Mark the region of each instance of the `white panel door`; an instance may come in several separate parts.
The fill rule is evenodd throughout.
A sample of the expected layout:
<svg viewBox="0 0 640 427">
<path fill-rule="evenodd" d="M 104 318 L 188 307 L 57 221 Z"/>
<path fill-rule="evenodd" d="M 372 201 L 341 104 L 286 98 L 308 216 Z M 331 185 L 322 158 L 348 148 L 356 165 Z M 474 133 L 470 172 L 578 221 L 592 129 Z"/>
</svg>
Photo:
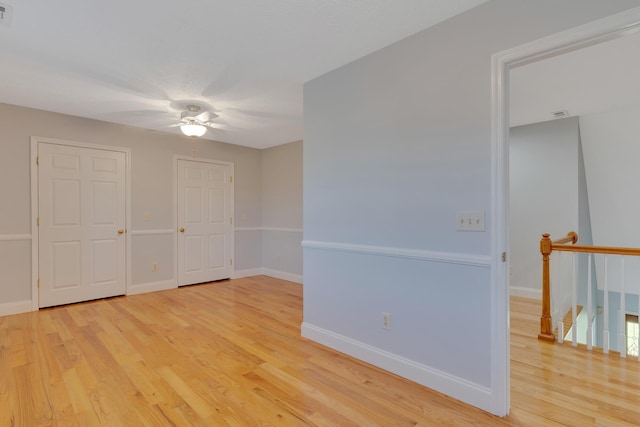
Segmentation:
<svg viewBox="0 0 640 427">
<path fill-rule="evenodd" d="M 125 153 L 121 152 L 44 143 L 38 143 L 39 165 L 38 169 L 39 239 L 39 307 L 46 307 L 125 294 L 126 288 L 125 259 L 126 161 Z"/>
<path fill-rule="evenodd" d="M 180 286 L 230 278 L 233 271 L 233 206 L 231 169 L 230 165 L 188 160 L 178 160 L 177 176 L 178 200 L 178 282 Z"/>
</svg>

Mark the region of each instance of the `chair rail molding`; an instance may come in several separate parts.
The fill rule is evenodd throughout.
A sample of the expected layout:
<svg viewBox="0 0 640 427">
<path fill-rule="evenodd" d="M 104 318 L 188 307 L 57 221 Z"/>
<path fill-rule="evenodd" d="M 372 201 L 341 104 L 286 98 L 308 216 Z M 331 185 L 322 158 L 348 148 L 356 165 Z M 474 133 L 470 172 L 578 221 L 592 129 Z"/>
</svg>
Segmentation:
<svg viewBox="0 0 640 427">
<path fill-rule="evenodd" d="M 363 254 L 367 255 L 392 257 L 435 262 L 457 264 L 471 266 L 491 268 L 491 258 L 487 256 L 471 254 L 444 252 L 405 248 L 345 243 L 305 240 L 302 243 L 303 248 Z"/>
<path fill-rule="evenodd" d="M 0 241 L 25 241 L 33 239 L 31 234 L 3 234 L 1 235 L 0 236 Z"/>
</svg>

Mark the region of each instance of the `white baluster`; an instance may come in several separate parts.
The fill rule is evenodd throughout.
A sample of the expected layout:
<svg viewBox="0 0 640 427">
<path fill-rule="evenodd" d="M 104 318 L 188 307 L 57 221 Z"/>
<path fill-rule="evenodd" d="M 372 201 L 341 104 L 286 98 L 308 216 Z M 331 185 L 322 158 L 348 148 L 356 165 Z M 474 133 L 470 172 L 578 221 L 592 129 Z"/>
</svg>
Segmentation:
<svg viewBox="0 0 640 427">
<path fill-rule="evenodd" d="M 554 270 L 550 285 L 553 297 L 552 318 L 556 319 L 557 331 L 557 343 L 563 343 L 564 339 L 564 327 L 563 318 L 564 314 L 561 310 L 564 301 L 563 296 L 562 289 L 564 282 L 564 277 L 563 277 L 565 253 L 563 252 L 557 252 L 557 262 L 550 264 Z"/>
<path fill-rule="evenodd" d="M 621 276 L 620 299 L 620 304 L 619 327 L 619 348 L 621 358 L 626 358 L 627 352 L 626 331 L 626 318 L 625 295 L 625 278 L 624 255 L 621 258 Z"/>
<path fill-rule="evenodd" d="M 573 252 L 572 254 L 571 269 L 571 273 L 572 277 L 571 279 L 572 287 L 571 294 L 572 302 L 572 345 L 577 347 L 577 286 L 576 261 L 577 253 Z"/>
<path fill-rule="evenodd" d="M 552 323 L 555 321 L 557 325 L 558 317 L 558 304 L 560 300 L 558 292 L 558 286 L 561 282 L 558 275 L 560 263 L 562 258 L 561 253 L 550 255 L 551 259 L 550 264 L 550 299 L 551 297 L 550 306 L 550 314 L 552 319 Z M 558 330 L 558 340 L 560 334 Z"/>
<path fill-rule="evenodd" d="M 557 321 L 557 328 L 558 332 L 557 337 L 557 342 L 559 343 L 563 343 L 564 339 L 564 325 L 563 321 L 559 321 L 558 323 Z"/>
<path fill-rule="evenodd" d="M 608 256 L 604 254 L 604 290 L 603 313 L 604 319 L 603 342 L 603 353 L 608 354 L 610 346 L 609 343 L 609 319 L 608 288 Z"/>
<path fill-rule="evenodd" d="M 592 333 L 593 335 L 592 326 L 593 322 L 592 315 L 592 272 L 591 274 L 592 266 L 592 255 L 590 252 L 588 255 L 588 265 L 587 298 L 587 349 L 592 350 L 593 344 L 593 340 Z"/>
</svg>

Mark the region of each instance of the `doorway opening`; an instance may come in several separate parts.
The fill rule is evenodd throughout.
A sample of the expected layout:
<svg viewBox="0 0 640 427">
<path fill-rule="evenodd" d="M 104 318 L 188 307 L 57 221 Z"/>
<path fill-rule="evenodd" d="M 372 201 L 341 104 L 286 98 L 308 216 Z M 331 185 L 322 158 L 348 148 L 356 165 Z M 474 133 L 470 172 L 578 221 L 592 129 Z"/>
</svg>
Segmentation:
<svg viewBox="0 0 640 427">
<path fill-rule="evenodd" d="M 640 7 L 606 18 L 497 54 L 492 57 L 492 74 L 493 82 L 492 105 L 493 109 L 492 124 L 492 143 L 493 223 L 492 250 L 493 258 L 492 297 L 494 309 L 492 313 L 492 333 L 495 351 L 492 361 L 492 381 L 494 385 L 496 407 L 495 413 L 506 415 L 509 411 L 510 364 L 509 314 L 509 257 L 499 255 L 509 253 L 509 221 L 510 215 L 509 182 L 509 83 L 510 71 L 519 67 L 629 35 L 640 32 Z"/>
</svg>

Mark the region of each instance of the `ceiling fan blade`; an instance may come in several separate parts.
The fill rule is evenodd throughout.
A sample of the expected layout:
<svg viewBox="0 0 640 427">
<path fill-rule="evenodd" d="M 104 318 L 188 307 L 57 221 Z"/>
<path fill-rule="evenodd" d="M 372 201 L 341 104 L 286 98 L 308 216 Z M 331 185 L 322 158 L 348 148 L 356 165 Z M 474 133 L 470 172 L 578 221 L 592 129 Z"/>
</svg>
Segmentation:
<svg viewBox="0 0 640 427">
<path fill-rule="evenodd" d="M 217 114 L 210 111 L 203 111 L 203 112 L 193 117 L 197 120 L 204 123 L 209 122 L 214 119 L 218 117 L 218 115 Z"/>
<path fill-rule="evenodd" d="M 205 126 L 210 129 L 219 130 L 224 130 L 224 126 L 210 121 L 209 122 L 201 123 Z"/>
</svg>

